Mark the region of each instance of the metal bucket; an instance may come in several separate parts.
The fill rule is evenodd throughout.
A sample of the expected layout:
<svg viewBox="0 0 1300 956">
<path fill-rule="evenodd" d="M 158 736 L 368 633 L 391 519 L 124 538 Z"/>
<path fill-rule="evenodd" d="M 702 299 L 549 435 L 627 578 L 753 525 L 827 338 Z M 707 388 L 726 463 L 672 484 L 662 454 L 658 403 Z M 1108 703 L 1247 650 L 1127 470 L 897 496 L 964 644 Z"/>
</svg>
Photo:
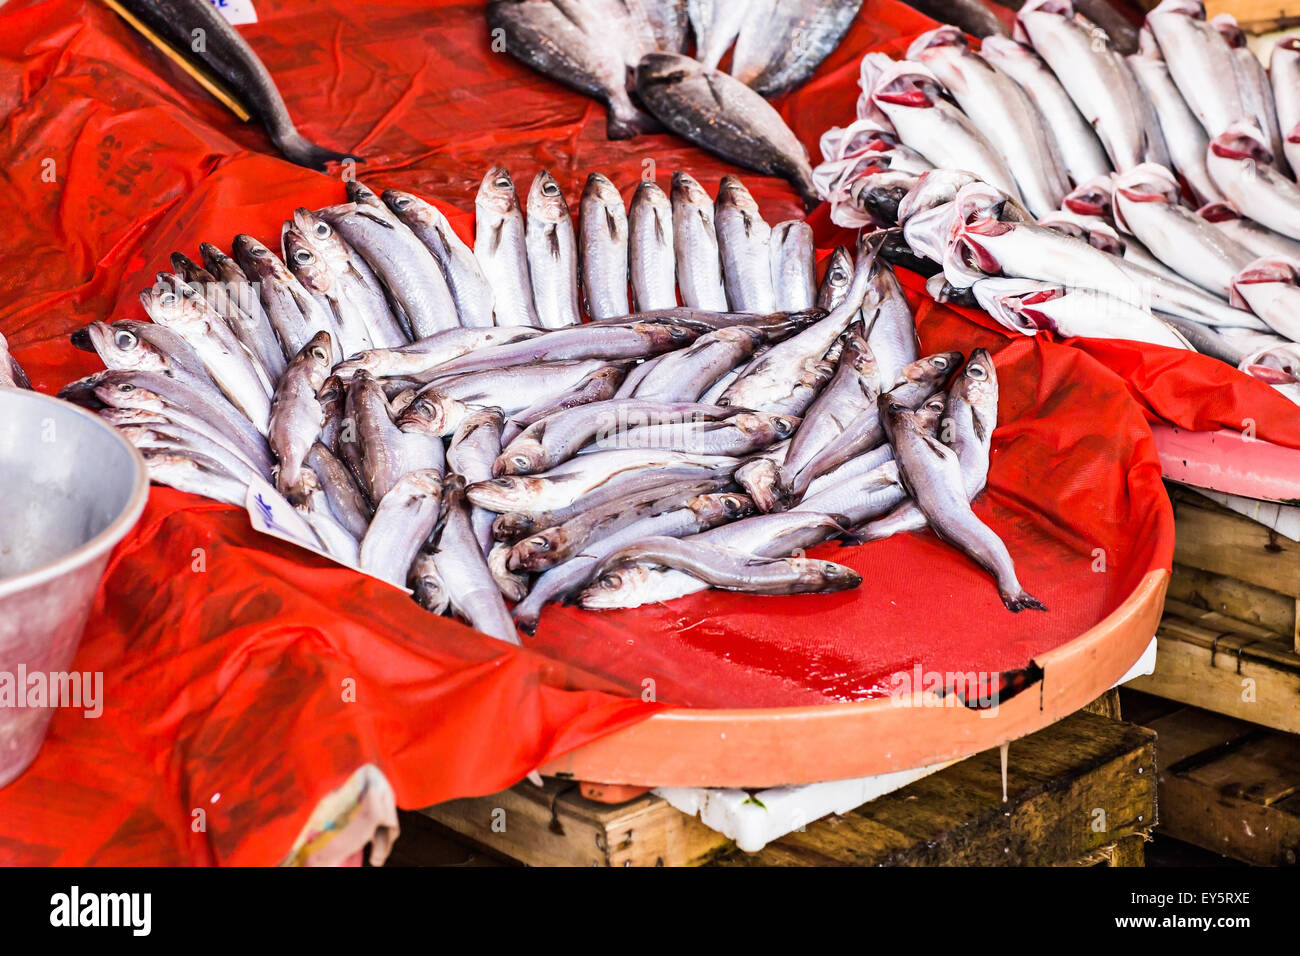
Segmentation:
<svg viewBox="0 0 1300 956">
<path fill-rule="evenodd" d="M 75 405 L 31 391 L 0 388 L 0 788 L 18 777 L 36 757 L 54 711 L 51 705 L 65 703 L 70 687 L 66 675 L 78 645 L 109 553 L 139 518 L 148 494 L 149 481 L 143 461 L 133 447 L 105 422 Z"/>
</svg>

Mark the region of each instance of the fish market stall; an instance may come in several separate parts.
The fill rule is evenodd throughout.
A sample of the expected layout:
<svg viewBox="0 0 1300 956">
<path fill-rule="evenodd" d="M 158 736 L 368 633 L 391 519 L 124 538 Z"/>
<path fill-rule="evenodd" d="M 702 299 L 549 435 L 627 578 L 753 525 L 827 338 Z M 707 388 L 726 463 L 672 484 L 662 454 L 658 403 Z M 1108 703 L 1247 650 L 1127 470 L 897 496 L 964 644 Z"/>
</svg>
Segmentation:
<svg viewBox="0 0 1300 956">
<path fill-rule="evenodd" d="M 107 565 L 74 667 L 103 677 L 102 716 L 58 710 L 36 762 L 0 794 L 0 862 L 127 864 L 342 862 L 391 836 L 394 811 L 499 793 L 535 772 L 595 786 L 770 788 L 929 769 L 1050 728 L 1125 679 L 1156 635 L 1177 544 L 1152 423 L 1196 433 L 1248 430 L 1285 463 L 1300 453 L 1300 424 L 1284 324 L 1295 277 L 1218 246 L 1205 253 L 1215 278 L 1177 274 L 1181 255 L 1156 249 L 1168 213 L 1195 236 L 1214 220 L 1181 214 L 1130 113 L 1044 176 L 1042 136 L 1013 158 L 991 150 L 979 127 L 1018 119 L 959 87 L 969 41 L 894 0 L 846 4 L 788 59 L 744 30 L 711 21 L 707 53 L 686 57 L 672 22 L 654 23 L 654 54 L 556 65 L 531 38 L 556 27 L 534 3 L 360 2 L 264 0 L 232 41 L 223 22 L 205 21 L 215 44 L 248 39 L 279 92 L 247 64 L 219 78 L 254 120 L 242 125 L 185 70 L 140 37 L 176 29 L 134 4 L 136 24 L 97 2 L 11 0 L 0 12 L 11 214 L 0 274 L 0 341 L 34 387 L 89 408 L 137 445 L 154 481 L 143 516 Z M 1269 144 L 1229 123 L 1213 138 L 1227 154 L 1205 181 L 1261 217 L 1267 204 L 1227 161 L 1260 161 Z M 1058 14 L 1028 4 L 1020 21 L 1049 67 Z M 965 136 L 958 176 L 927 126 L 929 110 Z M 1148 767 L 1150 739 L 1121 733 L 1097 752 Z M 1114 223 L 1065 221 L 1066 195 L 1105 206 Z M 713 109 L 747 120 L 724 138 L 707 132 Z M 1151 284 L 1127 263 L 1151 236 Z M 635 103 L 614 78 L 633 65 Z M 1011 48 L 996 89 L 1015 86 Z M 1100 842 L 1059 856 L 1117 852 Z"/>
</svg>

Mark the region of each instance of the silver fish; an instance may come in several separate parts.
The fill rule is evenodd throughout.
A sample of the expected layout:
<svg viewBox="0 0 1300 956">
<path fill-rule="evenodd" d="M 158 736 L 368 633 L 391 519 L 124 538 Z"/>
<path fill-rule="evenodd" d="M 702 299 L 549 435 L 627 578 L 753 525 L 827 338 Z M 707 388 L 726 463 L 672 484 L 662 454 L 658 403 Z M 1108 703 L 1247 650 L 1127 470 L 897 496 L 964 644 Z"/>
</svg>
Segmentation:
<svg viewBox="0 0 1300 956">
<path fill-rule="evenodd" d="M 511 54 L 534 69 L 605 104 L 607 108 L 606 135 L 612 140 L 626 139 L 657 129 L 659 124 L 632 104 L 626 89 L 626 66 L 621 48 L 610 41 L 611 24 L 594 28 L 574 10 L 572 2 L 553 2 L 549 0 L 491 0 L 486 7 L 489 29 L 502 31 Z"/>
<path fill-rule="evenodd" d="M 687 9 L 696 45 L 696 58 L 708 68 L 716 68 L 726 52 L 736 40 L 746 18 L 754 8 L 761 5 L 753 0 L 687 0 Z"/>
<path fill-rule="evenodd" d="M 431 470 L 419 470 L 403 475 L 380 499 L 369 527 L 360 545 L 358 565 L 364 570 L 399 587 L 405 587 L 416 556 L 433 532 L 439 517 L 443 485 L 441 473 Z"/>
<path fill-rule="evenodd" d="M 438 572 L 433 555 L 426 551 L 421 551 L 416 557 L 411 567 L 409 581 L 416 601 L 425 609 L 435 614 L 445 614 L 450 606 L 450 599 L 440 573 Z"/>
<path fill-rule="evenodd" d="M 218 463 L 195 452 L 185 452 L 168 448 L 148 448 L 140 450 L 151 480 L 190 493 L 242 508 L 245 504 L 248 485 L 222 468 Z"/>
<path fill-rule="evenodd" d="M 481 182 L 476 199 L 476 237 L 474 253 L 483 274 L 492 286 L 495 322 L 499 326 L 540 326 L 540 321 L 535 309 L 526 248 L 526 226 L 514 184 L 507 171 L 499 166 L 493 166 Z"/>
<path fill-rule="evenodd" d="M 468 483 L 488 480 L 494 476 L 494 464 L 501 454 L 501 432 L 504 419 L 498 409 L 485 409 L 468 416 L 453 434 L 447 452 L 447 464 Z M 492 542 L 491 529 L 495 515 L 482 509 L 474 508 L 471 514 L 471 523 L 484 555 L 490 550 Z"/>
<path fill-rule="evenodd" d="M 471 521 L 471 508 L 466 498 L 464 478 L 454 474 L 447 480 L 445 488 L 445 518 L 434 553 L 434 564 L 443 581 L 452 611 L 479 631 L 512 644 L 520 643 L 514 624 L 482 551 Z"/>
<path fill-rule="evenodd" d="M 757 7 L 741 24 L 733 53 L 731 74 L 764 96 L 772 97 L 802 85 L 825 59 L 840 43 L 852 24 L 861 6 L 861 0 L 758 0 Z"/>
<path fill-rule="evenodd" d="M 512 415 L 506 423 L 502 433 L 502 442 L 509 442 L 525 428 L 546 417 L 564 410 L 607 400 L 615 396 L 626 373 L 624 365 L 609 365 L 592 372 L 570 388 L 538 400 L 521 411 Z"/>
<path fill-rule="evenodd" d="M 1234 279 L 1233 292 L 1264 320 L 1271 329 L 1293 342 L 1300 341 L 1300 269 L 1295 261 L 1287 258 L 1263 258 L 1253 262 Z"/>
<path fill-rule="evenodd" d="M 304 464 L 311 470 L 324 493 L 330 508 L 336 519 L 358 541 L 363 537 L 368 527 L 373 510 L 346 464 L 341 460 L 322 442 L 317 441 L 308 451 Z"/>
<path fill-rule="evenodd" d="M 827 261 L 827 266 L 817 292 L 816 306 L 829 312 L 836 308 L 846 295 L 854 272 L 852 255 L 845 246 L 837 246 Z"/>
<path fill-rule="evenodd" d="M 1147 14 L 1146 25 L 1154 37 L 1182 96 L 1211 138 L 1225 131 L 1231 123 L 1246 118 L 1245 94 L 1231 48 L 1216 28 L 1205 21 L 1205 10 L 1199 0 L 1164 0 Z"/>
<path fill-rule="evenodd" d="M 355 567 L 359 560 L 359 540 L 335 515 L 326 494 L 312 469 L 304 467 L 301 472 L 299 488 L 301 500 L 295 507 L 322 545 L 325 551 L 343 563 Z"/>
<path fill-rule="evenodd" d="M 806 151 L 782 118 L 760 95 L 732 77 L 679 54 L 652 53 L 642 59 L 636 70 L 636 89 L 641 100 L 673 131 L 739 165 L 788 180 L 809 209 L 819 201 Z"/>
<path fill-rule="evenodd" d="M 775 310 L 795 311 L 813 308 L 817 303 L 817 284 L 815 262 L 815 245 L 811 228 L 805 221 L 789 220 L 777 224 L 772 230 L 770 250 L 770 261 Z"/>
<path fill-rule="evenodd" d="M 1207 167 L 1212 180 L 1228 200 L 1245 215 L 1266 227 L 1295 239 L 1300 239 L 1300 186 L 1280 173 L 1271 163 L 1272 156 L 1260 131 L 1249 122 L 1236 122 L 1211 141 L 1207 156 Z"/>
<path fill-rule="evenodd" d="M 675 52 L 685 52 L 690 26 L 687 0 L 640 0 L 640 4 L 655 37 L 655 48 L 662 51 Z"/>
<path fill-rule="evenodd" d="M 728 307 L 721 266 L 721 259 L 714 221 L 713 200 L 690 174 L 679 171 L 673 174 L 671 197 L 673 216 L 673 233 L 677 279 L 685 305 L 691 308 L 725 312 Z"/>
<path fill-rule="evenodd" d="M 1043 61 L 1032 49 L 1003 36 L 988 36 L 983 41 L 978 55 L 1016 82 L 1033 101 L 1052 136 L 1070 178 L 1076 183 L 1082 183 L 1108 173 L 1111 169 L 1105 152 L 1094 130 L 1083 117 L 1060 82 Z"/>
<path fill-rule="evenodd" d="M 799 424 L 799 419 L 779 414 L 739 412 L 723 421 L 675 422 L 638 426 L 599 437 L 584 454 L 597 450 L 630 449 L 640 448 L 673 451 L 691 454 L 741 457 L 765 449 L 775 442 L 789 438 Z"/>
<path fill-rule="evenodd" d="M 481 349 L 519 341 L 541 335 L 543 330 L 528 326 L 522 327 L 461 328 L 445 330 L 396 348 L 376 349 L 361 353 L 335 367 L 335 374 L 346 380 L 358 371 L 364 370 L 374 377 L 412 378 L 429 373 L 446 363 Z"/>
<path fill-rule="evenodd" d="M 527 202 L 526 245 L 535 306 L 540 324 L 546 328 L 559 328 L 579 324 L 581 319 L 578 297 L 578 257 L 573 225 L 567 202 L 559 185 L 545 169 L 535 176 Z"/>
<path fill-rule="evenodd" d="M 159 272 L 154 286 L 140 292 L 140 300 L 146 311 L 155 322 L 176 332 L 189 343 L 220 390 L 259 430 L 265 432 L 270 409 L 270 385 L 263 370 L 225 323 L 200 294 L 174 275 Z"/>
<path fill-rule="evenodd" d="M 1277 233 L 1243 216 L 1226 202 L 1208 203 L 1197 210 L 1197 215 L 1215 225 L 1233 240 L 1248 249 L 1257 257 L 1288 257 L 1300 259 L 1300 241 Z"/>
<path fill-rule="evenodd" d="M 312 296 L 290 272 L 281 260 L 267 247 L 246 233 L 235 236 L 233 247 L 234 256 L 241 269 L 258 290 L 260 300 L 286 360 L 295 356 L 314 335 L 322 330 L 336 334 L 331 320 Z M 336 359 L 343 358 L 336 342 L 334 346 Z"/>
<path fill-rule="evenodd" d="M 580 201 L 579 234 L 582 294 L 588 315 L 594 320 L 624 316 L 628 314 L 628 220 L 621 195 L 611 181 L 600 173 L 590 173 Z"/>
<path fill-rule="evenodd" d="M 901 477 L 907 489 L 937 534 L 963 551 L 996 579 L 1000 596 L 1007 609 L 1016 612 L 1026 609 L 1046 610 L 1045 606 L 1025 590 L 1017 579 L 1013 562 L 1002 540 L 971 511 L 958 458 L 955 452 L 929 434 L 918 424 L 913 410 L 882 394 L 880 401 L 882 419 L 886 419 Z"/>
<path fill-rule="evenodd" d="M 282 233 L 285 261 L 294 275 L 330 316 L 339 339 L 339 346 L 344 356 L 350 356 L 374 347 L 361 303 L 354 303 L 351 296 L 352 289 L 334 270 L 331 264 L 316 252 L 315 248 L 295 226 L 289 225 Z"/>
<path fill-rule="evenodd" d="M 629 214 L 629 266 L 634 305 L 638 311 L 674 308 L 677 304 L 672 204 L 663 190 L 653 181 L 643 180 L 634 193 Z"/>
<path fill-rule="evenodd" d="M 362 256 L 350 247 L 328 222 L 303 207 L 294 210 L 292 224 L 320 258 L 330 265 L 344 295 L 352 307 L 359 312 L 374 346 L 393 349 L 409 342 L 408 333 L 390 305 L 381 282 Z"/>
<path fill-rule="evenodd" d="M 1300 38 L 1293 36 L 1280 37 L 1271 52 L 1269 73 L 1280 132 L 1283 140 L 1282 149 L 1293 172 L 1300 169 Z"/>
<path fill-rule="evenodd" d="M 771 228 L 763 218 L 754 199 L 742 182 L 734 176 L 724 176 L 719 186 L 715 207 L 715 225 L 722 259 L 724 280 L 731 311 L 769 314 L 777 309 L 771 278 Z"/>
<path fill-rule="evenodd" d="M 1257 127 L 1264 133 L 1278 169 L 1290 176 L 1292 172 L 1284 154 L 1284 141 L 1281 134 L 1269 75 L 1258 58 L 1248 47 L 1245 33 L 1240 29 L 1231 13 L 1224 12 L 1218 14 L 1209 21 L 1211 26 L 1217 30 L 1230 48 L 1243 98 L 1244 118 L 1253 119 Z"/>
<path fill-rule="evenodd" d="M 746 326 L 733 326 L 720 329 L 701 337 L 690 347 L 667 354 L 639 379 L 631 395 L 639 399 L 665 401 L 695 401 L 725 374 L 753 355 L 762 342 L 762 334 L 756 329 Z"/>
<path fill-rule="evenodd" d="M 330 371 L 330 342 L 327 332 L 319 332 L 294 358 L 278 384 L 271 408 L 268 439 L 278 464 L 275 472 L 277 489 L 294 504 L 305 503 L 307 493 L 300 480 L 306 455 L 319 436 L 323 422 L 323 411 L 317 395 Z"/>
<path fill-rule="evenodd" d="M 200 290 L 217 311 L 226 318 L 227 324 L 262 366 L 271 382 L 277 381 L 286 366 L 286 360 L 268 316 L 256 289 L 237 263 L 212 243 L 200 243 L 200 252 L 206 270 L 216 282 L 215 287 Z"/>
<path fill-rule="evenodd" d="M 317 215 L 326 220 L 368 264 L 383 285 L 392 301 L 398 304 L 415 338 L 460 325 L 456 306 L 437 262 L 421 241 L 376 197 L 373 202 L 344 204 L 317 211 Z"/>
<path fill-rule="evenodd" d="M 882 389 L 889 389 L 904 376 L 904 370 L 919 359 L 920 353 L 915 324 L 911 309 L 892 267 L 877 259 L 869 276 L 870 287 L 865 300 L 876 305 L 869 319 L 867 340 L 875 361 L 877 373 Z"/>
<path fill-rule="evenodd" d="M 199 355 L 180 334 L 157 323 L 123 320 L 113 323 L 94 322 L 71 335 L 71 342 L 75 347 L 96 353 L 107 368 L 126 371 L 134 370 L 164 372 L 212 398 L 221 401 L 224 397 L 205 368 Z"/>
</svg>

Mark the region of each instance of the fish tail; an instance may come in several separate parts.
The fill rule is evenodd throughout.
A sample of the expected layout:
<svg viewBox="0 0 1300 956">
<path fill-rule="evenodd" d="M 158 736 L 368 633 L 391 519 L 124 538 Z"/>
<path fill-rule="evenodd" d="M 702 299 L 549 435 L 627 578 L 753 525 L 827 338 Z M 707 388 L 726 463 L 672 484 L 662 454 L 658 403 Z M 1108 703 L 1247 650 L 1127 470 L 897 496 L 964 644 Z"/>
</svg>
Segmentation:
<svg viewBox="0 0 1300 956">
<path fill-rule="evenodd" d="M 349 153 L 340 152 L 315 144 L 295 131 L 279 137 L 275 141 L 276 148 L 289 160 L 298 165 L 323 171 L 329 162 L 341 162 L 349 160 L 355 163 L 365 162 L 361 158 Z"/>
<path fill-rule="evenodd" d="M 1014 613 L 1018 613 L 1023 610 L 1028 609 L 1047 611 L 1047 607 L 1040 601 L 1022 589 L 1015 596 L 1004 593 L 1000 595 L 1006 608 Z"/>
<path fill-rule="evenodd" d="M 609 140 L 621 140 L 630 139 L 642 134 L 662 131 L 663 127 L 655 118 L 632 105 L 630 101 L 624 104 L 611 103 L 607 112 L 606 133 Z"/>
</svg>

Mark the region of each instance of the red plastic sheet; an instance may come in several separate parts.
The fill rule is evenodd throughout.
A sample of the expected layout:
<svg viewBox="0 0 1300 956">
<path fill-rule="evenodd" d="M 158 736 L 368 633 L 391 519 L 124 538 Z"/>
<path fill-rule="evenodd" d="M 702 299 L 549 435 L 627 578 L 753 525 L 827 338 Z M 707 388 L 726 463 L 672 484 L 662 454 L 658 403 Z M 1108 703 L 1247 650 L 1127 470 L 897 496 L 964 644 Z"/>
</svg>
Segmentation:
<svg viewBox="0 0 1300 956">
<path fill-rule="evenodd" d="M 907 276 L 926 348 L 995 349 L 1003 399 L 989 490 L 977 508 L 1006 537 L 1027 585 L 1052 612 L 1010 616 L 982 572 L 926 534 L 828 553 L 865 573 L 863 589 L 842 595 L 763 600 L 707 592 L 667 606 L 599 615 L 552 607 L 529 650 L 513 650 L 424 612 L 395 590 L 249 531 L 242 513 L 166 489 L 154 489 L 145 516 L 111 563 L 74 667 L 104 672 L 106 708 L 98 721 L 60 710 L 33 769 L 0 794 L 0 863 L 273 863 L 283 858 L 316 802 L 366 762 L 380 767 L 406 808 L 502 788 L 543 762 L 653 712 L 639 697 L 652 680 L 659 699 L 685 705 L 801 703 L 879 695 L 891 672 L 912 667 L 1007 672 L 1085 629 L 1115 607 L 1148 569 L 1169 566 L 1173 530 L 1143 409 L 1190 427 L 1255 417 L 1258 436 L 1300 447 L 1300 428 L 1266 389 L 1226 369 L 1214 389 L 1197 384 L 1204 360 L 1112 345 L 1113 356 L 1049 341 L 1008 338 L 978 318 L 923 304 L 916 278 Z M 0 327 L 43 391 L 99 367 L 94 357 L 71 349 L 66 335 L 91 320 L 142 316 L 135 296 L 172 252 L 246 231 L 273 241 L 291 208 L 339 201 L 340 182 L 278 160 L 257 128 L 240 125 L 105 8 L 94 2 L 13 0 L 0 11 L 0 172 L 7 209 L 0 241 Z M 622 144 L 604 141 L 602 108 L 490 50 L 479 3 L 256 0 L 260 23 L 242 29 L 274 74 L 305 136 L 363 154 L 365 179 L 438 199 L 468 237 L 476 184 L 489 163 L 504 162 L 522 188 L 545 165 L 575 198 L 588 171 L 602 169 L 629 194 L 638 178 L 689 168 L 711 189 L 729 166 L 665 134 Z M 852 118 L 858 58 L 871 47 L 899 54 L 929 20 L 892 0 L 869 0 L 844 45 L 781 108 L 814 155 L 821 130 Z M 783 182 L 745 176 L 771 222 L 802 214 Z M 821 212 L 813 216 L 824 247 L 842 240 Z"/>
</svg>

